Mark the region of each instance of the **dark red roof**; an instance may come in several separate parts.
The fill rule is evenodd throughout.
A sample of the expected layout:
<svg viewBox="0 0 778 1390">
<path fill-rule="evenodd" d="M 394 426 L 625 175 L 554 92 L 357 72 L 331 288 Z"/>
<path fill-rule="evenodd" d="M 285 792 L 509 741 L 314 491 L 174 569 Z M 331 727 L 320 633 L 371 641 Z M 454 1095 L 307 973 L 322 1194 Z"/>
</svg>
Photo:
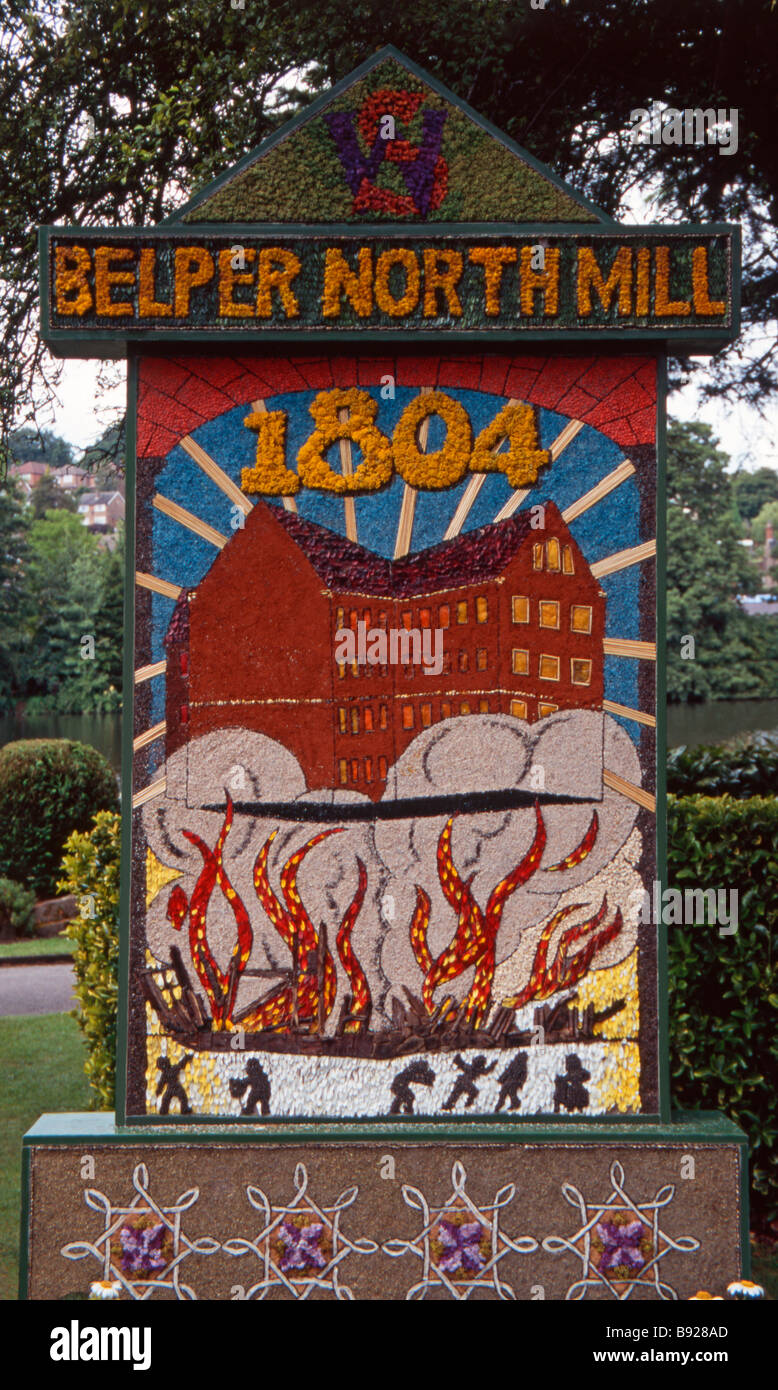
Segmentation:
<svg viewBox="0 0 778 1390">
<path fill-rule="evenodd" d="M 400 598 L 416 596 L 443 589 L 486 582 L 500 575 L 530 534 L 539 535 L 530 526 L 531 513 L 528 509 L 498 523 L 493 523 L 397 560 L 389 560 L 314 523 L 308 522 L 295 513 L 271 507 L 272 516 L 294 539 L 328 588 Z M 548 516 L 558 523 L 556 531 L 566 534 L 567 530 L 555 505 L 547 501 L 545 508 Z"/>
<path fill-rule="evenodd" d="M 189 638 L 189 594 L 193 591 L 183 588 L 176 602 L 168 629 L 162 644 L 166 646 L 172 642 L 182 642 L 187 643 Z"/>
</svg>

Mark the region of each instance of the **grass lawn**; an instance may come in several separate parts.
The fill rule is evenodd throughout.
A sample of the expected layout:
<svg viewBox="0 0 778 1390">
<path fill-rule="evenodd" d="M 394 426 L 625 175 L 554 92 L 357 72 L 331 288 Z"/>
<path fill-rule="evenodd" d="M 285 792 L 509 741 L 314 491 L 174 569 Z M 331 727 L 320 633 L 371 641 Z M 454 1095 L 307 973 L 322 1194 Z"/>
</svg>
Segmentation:
<svg viewBox="0 0 778 1390">
<path fill-rule="evenodd" d="M 10 942 L 0 943 L 0 960 L 34 956 L 50 958 L 67 957 L 73 954 L 75 943 L 65 937 L 55 936 L 48 938 L 24 938 Z"/>
<path fill-rule="evenodd" d="M 0 1300 L 17 1299 L 21 1172 L 21 1137 L 41 1113 L 48 1111 L 82 1111 L 89 1108 L 91 1092 L 84 1073 L 85 1050 L 76 1021 L 66 1014 L 0 1018 L 0 1075 L 3 1079 L 0 1095 Z"/>
</svg>

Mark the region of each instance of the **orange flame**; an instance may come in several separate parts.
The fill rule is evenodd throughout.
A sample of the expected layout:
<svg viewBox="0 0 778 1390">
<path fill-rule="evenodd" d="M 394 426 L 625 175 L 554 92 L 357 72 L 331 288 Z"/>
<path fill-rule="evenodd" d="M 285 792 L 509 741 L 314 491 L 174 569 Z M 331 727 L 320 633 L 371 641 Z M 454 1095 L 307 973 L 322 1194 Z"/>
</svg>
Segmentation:
<svg viewBox="0 0 778 1390">
<path fill-rule="evenodd" d="M 351 933 L 362 906 L 367 886 L 367 871 L 361 859 L 357 858 L 359 877 L 356 893 L 342 920 L 336 941 L 339 956 L 349 980 L 352 995 L 351 1014 L 365 1014 L 371 1007 L 371 994 L 366 976 L 353 950 L 351 942 Z M 345 1025 L 344 1032 L 359 1032 L 363 1025 L 355 1019 Z"/>
<path fill-rule="evenodd" d="M 331 1015 L 336 995 L 336 971 L 331 953 L 323 944 L 305 909 L 297 889 L 297 873 L 304 858 L 314 847 L 333 834 L 341 833 L 344 827 L 337 827 L 315 835 L 286 861 L 279 878 L 285 906 L 277 899 L 268 879 L 267 864 L 270 847 L 277 832 L 271 834 L 257 857 L 253 878 L 258 897 L 271 922 L 292 954 L 295 965 L 295 983 L 278 988 L 241 1019 L 242 1026 L 251 1032 L 268 1029 L 289 1030 L 297 1019 L 317 1026 Z M 351 945 L 351 934 L 363 902 L 367 885 L 365 865 L 358 858 L 359 880 L 355 895 L 344 916 L 337 935 L 337 949 L 349 979 L 352 993 L 352 1012 L 363 1013 L 370 1007 L 371 999 L 367 980 Z M 355 1022 L 347 1026 L 347 1031 L 359 1030 L 360 1024 Z"/>
<path fill-rule="evenodd" d="M 606 895 L 597 913 L 585 921 L 567 929 L 561 937 L 554 960 L 550 968 L 546 965 L 548 946 L 554 931 L 567 916 L 581 908 L 583 904 L 570 905 L 558 911 L 544 928 L 537 946 L 530 979 L 526 987 L 515 995 L 503 1000 L 503 1007 L 518 1009 L 532 1000 L 543 1001 L 558 991 L 576 984 L 587 971 L 594 956 L 620 933 L 623 923 L 621 910 L 617 909 L 613 919 L 601 932 L 595 933 L 609 910 Z M 593 932 L 583 948 L 568 959 L 567 950 L 575 941 Z"/>
<path fill-rule="evenodd" d="M 230 1025 L 240 978 L 249 959 L 253 942 L 253 934 L 246 909 L 227 876 L 223 861 L 223 849 L 233 822 L 233 803 L 228 793 L 225 817 L 213 852 L 195 832 L 183 831 L 184 836 L 198 849 L 203 859 L 203 867 L 189 903 L 180 885 L 172 890 L 168 901 L 167 915 L 175 930 L 181 930 L 188 912 L 189 918 L 189 942 L 192 961 L 211 1007 L 214 1031 L 221 1031 Z M 229 903 L 236 920 L 237 938 L 227 971 L 222 971 L 211 952 L 207 938 L 207 909 L 216 882 Z"/>
<path fill-rule="evenodd" d="M 472 874 L 466 881 L 461 878 L 451 857 L 451 841 L 454 815 L 447 821 L 439 839 L 437 855 L 438 875 L 442 891 L 449 904 L 458 914 L 457 930 L 453 939 L 436 961 L 432 961 L 427 939 L 430 916 L 430 898 L 417 884 L 417 902 L 410 928 L 411 945 L 420 968 L 425 974 L 422 997 L 427 1013 L 434 1013 L 433 994 L 438 987 L 458 977 L 472 964 L 476 967 L 473 983 L 465 1000 L 465 1017 L 478 1028 L 489 1010 L 495 965 L 495 945 L 504 907 L 509 897 L 538 870 L 546 841 L 546 831 L 540 808 L 536 802 L 536 833 L 529 851 L 511 872 L 492 891 L 484 914 L 471 893 Z"/>
</svg>

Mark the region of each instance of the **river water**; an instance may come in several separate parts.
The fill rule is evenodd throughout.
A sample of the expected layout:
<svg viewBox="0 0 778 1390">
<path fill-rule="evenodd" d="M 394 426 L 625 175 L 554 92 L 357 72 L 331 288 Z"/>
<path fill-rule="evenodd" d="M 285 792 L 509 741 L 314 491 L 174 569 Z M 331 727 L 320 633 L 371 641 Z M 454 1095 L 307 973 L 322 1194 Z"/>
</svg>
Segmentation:
<svg viewBox="0 0 778 1390">
<path fill-rule="evenodd" d="M 667 722 L 668 746 L 710 744 L 723 742 L 741 733 L 755 731 L 773 731 L 778 738 L 778 699 L 711 702 L 700 704 L 669 704 Z M 118 774 L 121 769 L 121 714 L 82 714 L 28 718 L 16 716 L 0 717 L 0 745 L 22 738 L 70 738 L 93 746 L 103 753 Z"/>
</svg>

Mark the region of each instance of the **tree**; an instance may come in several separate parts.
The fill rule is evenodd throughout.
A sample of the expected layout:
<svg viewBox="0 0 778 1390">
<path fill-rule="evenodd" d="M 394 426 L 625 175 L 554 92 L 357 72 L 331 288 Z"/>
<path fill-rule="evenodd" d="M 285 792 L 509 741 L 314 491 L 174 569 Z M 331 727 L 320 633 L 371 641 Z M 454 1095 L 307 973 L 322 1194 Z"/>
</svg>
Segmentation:
<svg viewBox="0 0 778 1390">
<path fill-rule="evenodd" d="M 31 493 L 30 502 L 34 518 L 39 519 L 43 517 L 48 510 L 64 510 L 72 512 L 77 511 L 76 502 L 72 495 L 61 488 L 53 475 L 49 473 L 43 476 Z"/>
<path fill-rule="evenodd" d="M 21 492 L 11 479 L 0 490 L 0 713 L 6 713 L 13 708 L 22 688 L 25 641 L 24 630 L 28 612 L 28 598 L 25 586 L 25 569 L 28 557 L 27 539 L 29 526 L 29 516 L 23 504 Z"/>
<path fill-rule="evenodd" d="M 667 687 L 670 700 L 725 698 L 771 694 L 776 680 L 766 670 L 762 626 L 745 615 L 737 604 L 737 594 L 755 592 L 759 586 L 758 573 L 744 546 L 733 512 L 733 484 L 726 468 L 728 457 L 718 449 L 709 425 L 672 422 L 668 432 L 667 595 Z"/>
<path fill-rule="evenodd" d="M 116 621 L 116 557 L 101 550 L 95 537 L 83 525 L 80 518 L 61 511 L 51 511 L 30 527 L 28 585 L 35 615 L 31 625 L 27 673 L 33 693 L 27 708 L 32 712 L 54 711 L 60 713 L 119 708 L 121 680 L 116 678 L 121 663 L 122 623 Z"/>
<path fill-rule="evenodd" d="M 768 467 L 762 467 L 751 472 L 744 470 L 737 470 L 733 476 L 733 486 L 739 512 L 744 521 L 751 522 L 768 502 L 778 502 L 778 471 Z"/>
<path fill-rule="evenodd" d="M 672 220 L 744 220 L 746 251 L 742 304 L 745 327 L 765 325 L 778 316 L 778 145 L 774 138 L 774 72 L 778 9 L 768 0 L 671 0 L 625 5 L 624 0 L 579 0 L 538 9 L 497 0 L 420 0 L 395 6 L 376 0 L 251 0 L 241 8 L 199 0 L 164 6 L 132 0 L 6 0 L 0 54 L 0 146 L 4 151 L 4 249 L 0 263 L 0 312 L 5 375 L 0 402 L 2 418 L 33 409 L 33 381 L 42 400 L 54 374 L 35 335 L 38 296 L 35 227 L 55 222 L 107 225 L 158 222 L 188 195 L 256 145 L 280 123 L 384 43 L 394 43 L 605 209 L 616 214 L 635 187 L 657 191 L 661 214 Z M 677 147 L 634 142 L 630 113 L 658 99 L 679 109 L 703 106 L 739 110 L 738 148 L 725 156 L 716 144 Z M 760 357 L 726 357 L 713 390 L 734 390 L 757 404 L 777 384 L 778 346 L 772 333 Z"/>
<path fill-rule="evenodd" d="M 52 468 L 72 465 L 74 459 L 72 447 L 69 442 L 47 428 L 39 430 L 29 427 L 24 427 L 12 432 L 9 438 L 9 451 L 14 460 L 18 462 L 42 461 Z"/>
</svg>

